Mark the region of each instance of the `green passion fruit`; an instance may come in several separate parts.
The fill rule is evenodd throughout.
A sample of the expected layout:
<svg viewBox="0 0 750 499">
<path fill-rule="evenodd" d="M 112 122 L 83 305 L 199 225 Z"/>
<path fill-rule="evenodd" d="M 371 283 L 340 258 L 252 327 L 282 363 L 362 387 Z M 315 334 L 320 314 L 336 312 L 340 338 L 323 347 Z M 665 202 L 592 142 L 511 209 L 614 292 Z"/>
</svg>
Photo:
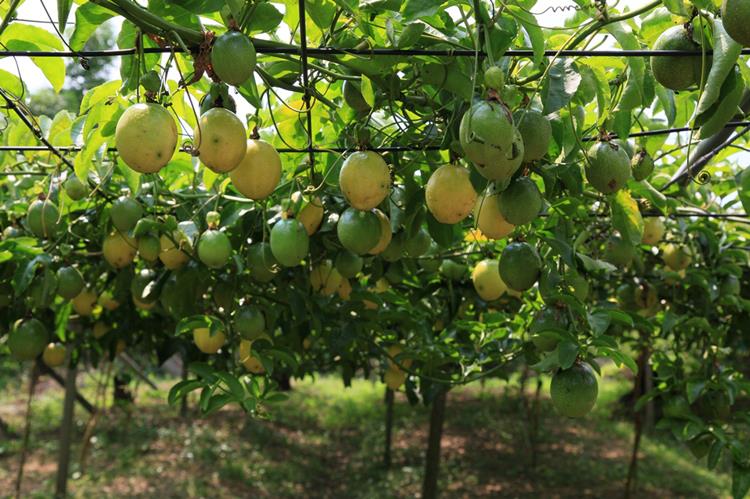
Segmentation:
<svg viewBox="0 0 750 499">
<path fill-rule="evenodd" d="M 514 242 L 505 247 L 501 255 L 499 263 L 499 271 L 500 275 L 509 288 L 519 292 L 529 289 L 535 284 L 539 277 L 541 270 L 541 260 L 536 250 L 530 244 L 523 242 Z"/>
<path fill-rule="evenodd" d="M 626 267 L 631 263 L 636 254 L 635 247 L 618 235 L 613 234 L 609 238 L 606 245 L 605 254 L 605 260 L 614 265 L 620 267 Z"/>
<path fill-rule="evenodd" d="M 685 90 L 700 83 L 703 71 L 703 59 L 701 55 L 693 56 L 651 56 L 651 67 L 654 77 L 662 86 L 675 91 Z M 694 41 L 690 30 L 681 25 L 669 28 L 659 36 L 653 46 L 653 50 L 670 50 L 692 52 L 701 50 L 701 46 Z M 710 67 L 710 59 L 705 62 Z"/>
<path fill-rule="evenodd" d="M 244 305 L 234 314 L 234 327 L 243 339 L 253 341 L 259 338 L 265 332 L 266 326 L 266 320 L 261 310 L 256 307 Z"/>
<path fill-rule="evenodd" d="M 153 235 L 148 234 L 138 238 L 138 246 L 137 250 L 140 257 L 147 262 L 154 262 L 158 259 L 161 248 L 159 238 Z"/>
<path fill-rule="evenodd" d="M 177 129 L 174 118 L 162 105 L 151 103 L 140 103 L 131 106 L 122 114 L 117 123 L 115 134 L 115 144 L 118 153 L 127 166 L 140 173 L 156 173 L 170 161 L 177 145 Z"/>
<path fill-rule="evenodd" d="M 575 364 L 568 369 L 560 370 L 553 376 L 550 387 L 550 393 L 553 405 L 559 413 L 566 417 L 575 418 L 583 417 L 588 414 L 595 405 L 598 395 L 598 382 L 591 366 L 586 363 L 580 362 Z"/>
<path fill-rule="evenodd" d="M 59 219 L 60 215 L 58 208 L 55 203 L 47 199 L 43 200 L 37 199 L 29 207 L 26 218 L 26 223 L 30 231 L 37 237 L 41 239 L 52 238 L 56 236 L 60 227 Z"/>
<path fill-rule="evenodd" d="M 637 181 L 641 181 L 647 179 L 653 172 L 655 167 L 653 158 L 648 153 L 645 149 L 641 149 L 632 157 L 632 176 Z"/>
<path fill-rule="evenodd" d="M 442 275 L 449 279 L 453 281 L 461 281 L 466 274 L 467 270 L 467 266 L 465 265 L 450 259 L 444 259 L 440 264 L 439 270 Z"/>
<path fill-rule="evenodd" d="M 156 303 L 160 295 L 156 292 L 157 276 L 156 272 L 150 269 L 142 269 L 133 277 L 130 288 L 133 299 L 137 302 L 148 304 Z"/>
<path fill-rule="evenodd" d="M 724 0 L 722 7 L 722 19 L 724 28 L 731 38 L 745 47 L 750 47 L 750 4 L 745 0 Z"/>
<path fill-rule="evenodd" d="M 114 226 L 121 232 L 127 232 L 134 228 L 143 215 L 143 208 L 136 200 L 125 196 L 120 196 L 112 205 L 110 212 L 110 216 Z"/>
<path fill-rule="evenodd" d="M 361 255 L 366 253 L 376 246 L 381 237 L 381 224 L 376 214 L 372 211 L 366 211 L 349 208 L 342 213 L 337 224 L 337 233 L 339 240 L 344 248 L 357 254 Z"/>
<path fill-rule="evenodd" d="M 420 227 L 418 231 L 410 238 L 405 243 L 405 250 L 408 256 L 416 258 L 423 255 L 428 251 L 432 242 L 432 239 L 428 232 L 424 227 Z"/>
<path fill-rule="evenodd" d="M 523 140 L 524 150 L 523 162 L 527 163 L 541 159 L 547 154 L 552 137 L 552 128 L 550 122 L 541 112 L 531 109 L 522 109 L 514 113 L 514 122 Z"/>
<path fill-rule="evenodd" d="M 78 295 L 83 290 L 85 285 L 83 277 L 77 268 L 70 266 L 62 267 L 57 271 L 57 293 L 64 298 L 71 299 Z"/>
<path fill-rule="evenodd" d="M 25 361 L 32 360 L 42 353 L 48 341 L 48 333 L 41 321 L 31 318 L 32 319 L 20 320 L 15 324 L 8 337 L 7 344 L 14 359 L 21 361 Z"/>
<path fill-rule="evenodd" d="M 630 159 L 624 149 L 608 142 L 598 142 L 591 147 L 588 152 L 588 160 L 586 166 L 586 176 L 590 184 L 597 190 L 603 194 L 611 194 L 616 192 L 623 188 L 631 175 L 631 165 Z"/>
<path fill-rule="evenodd" d="M 341 276 L 347 279 L 355 277 L 363 269 L 363 261 L 362 257 L 352 251 L 342 250 L 337 255 L 335 261 L 335 266 Z"/>
<path fill-rule="evenodd" d="M 523 225 L 531 222 L 538 217 L 543 203 L 541 194 L 536 184 L 528 177 L 519 177 L 513 180 L 505 190 L 500 193 L 497 199 L 498 207 L 504 218 L 508 223 L 515 225 Z"/>
<path fill-rule="evenodd" d="M 74 174 L 70 174 L 67 178 L 63 185 L 66 193 L 71 199 L 75 201 L 83 199 L 88 194 L 88 190 L 84 183 L 80 180 L 78 176 Z"/>
<path fill-rule="evenodd" d="M 539 351 L 545 352 L 554 350 L 559 343 L 558 330 L 567 330 L 569 322 L 563 309 L 548 307 L 544 307 L 534 317 L 530 326 L 529 331 L 531 334 L 531 341 Z"/>
<path fill-rule="evenodd" d="M 509 112 L 502 103 L 494 101 L 482 101 L 474 103 L 464 115 L 460 123 L 459 133 L 460 143 L 466 155 L 475 165 L 478 171 L 483 177 L 503 183 L 508 181 L 521 165 L 524 155 L 524 148 L 523 141 L 519 132 L 515 127 Z"/>
<path fill-rule="evenodd" d="M 486 87 L 496 91 L 500 91 L 504 88 L 505 84 L 505 75 L 501 68 L 496 66 L 490 66 L 484 73 L 483 79 Z"/>
<path fill-rule="evenodd" d="M 213 229 L 209 229 L 202 234 L 199 240 L 197 248 L 198 256 L 202 263 L 211 268 L 217 269 L 223 267 L 228 261 L 232 253 L 232 245 L 227 235 L 223 232 Z"/>
<path fill-rule="evenodd" d="M 211 51 L 211 64 L 213 71 L 222 81 L 235 86 L 240 86 L 252 77 L 256 64 L 256 51 L 249 37 L 238 31 L 229 31 L 215 39 Z"/>
<path fill-rule="evenodd" d="M 269 243 L 265 242 L 253 244 L 248 248 L 247 257 L 247 264 L 250 271 L 251 278 L 259 282 L 269 282 L 277 275 L 276 267 L 279 263 L 274 256 Z"/>
<path fill-rule="evenodd" d="M 309 237 L 303 224 L 299 221 L 295 219 L 285 219 L 276 223 L 271 231 L 270 238 L 270 246 L 273 256 L 282 266 L 291 267 L 299 265 L 309 251 Z"/>
</svg>

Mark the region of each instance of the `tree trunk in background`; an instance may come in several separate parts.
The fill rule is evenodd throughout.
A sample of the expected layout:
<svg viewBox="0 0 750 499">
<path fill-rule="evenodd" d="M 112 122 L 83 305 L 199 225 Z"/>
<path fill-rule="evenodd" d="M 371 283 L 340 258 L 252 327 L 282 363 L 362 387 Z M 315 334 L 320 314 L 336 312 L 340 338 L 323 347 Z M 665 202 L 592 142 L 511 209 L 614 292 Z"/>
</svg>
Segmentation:
<svg viewBox="0 0 750 499">
<path fill-rule="evenodd" d="M 638 455 L 644 424 L 644 409 L 636 410 L 636 405 L 639 399 L 645 392 L 645 379 L 649 361 L 649 350 L 643 349 L 638 359 L 638 374 L 635 379 L 632 403 L 633 407 L 634 439 L 630 463 L 626 482 L 624 495 L 625 499 L 630 499 L 633 495 L 637 478 Z"/>
<path fill-rule="evenodd" d="M 184 419 L 188 414 L 188 393 L 181 399 L 180 410 L 180 417 Z M 187 380 L 188 374 L 187 360 L 184 356 L 182 360 L 181 373 L 181 377 L 183 381 Z"/>
<path fill-rule="evenodd" d="M 56 482 L 55 497 L 61 499 L 67 497 L 67 482 L 69 474 L 70 454 L 74 428 L 74 412 L 77 392 L 76 387 L 76 368 L 70 364 L 71 348 L 69 345 L 68 350 L 66 354 L 66 358 L 68 366 L 65 381 L 65 395 L 63 407 L 63 412 L 59 443 L 58 456 L 58 464 Z"/>
<path fill-rule="evenodd" d="M 385 442 L 383 462 L 385 468 L 389 469 L 391 465 L 391 456 L 392 436 L 393 420 L 394 392 L 390 388 L 386 388 L 385 393 L 385 404 L 386 408 L 385 421 Z"/>
<path fill-rule="evenodd" d="M 32 366 L 30 370 L 29 380 L 28 395 L 26 410 L 24 432 L 18 472 L 16 477 L 15 490 L 16 499 L 22 497 L 21 493 L 23 477 L 30 439 L 32 416 L 32 400 L 39 377 L 39 371 L 37 361 Z"/>
<path fill-rule="evenodd" d="M 430 426 L 428 440 L 428 444 L 425 461 L 425 471 L 422 495 L 422 499 L 435 499 L 438 494 L 438 482 L 440 458 L 441 444 L 446 402 L 446 391 L 441 391 L 433 401 L 430 416 Z"/>
<path fill-rule="evenodd" d="M 280 372 L 276 371 L 278 372 L 274 372 L 273 379 L 278 383 L 278 387 L 279 391 L 285 392 L 287 391 L 291 391 L 292 387 L 291 386 L 291 378 L 288 372 Z"/>
</svg>

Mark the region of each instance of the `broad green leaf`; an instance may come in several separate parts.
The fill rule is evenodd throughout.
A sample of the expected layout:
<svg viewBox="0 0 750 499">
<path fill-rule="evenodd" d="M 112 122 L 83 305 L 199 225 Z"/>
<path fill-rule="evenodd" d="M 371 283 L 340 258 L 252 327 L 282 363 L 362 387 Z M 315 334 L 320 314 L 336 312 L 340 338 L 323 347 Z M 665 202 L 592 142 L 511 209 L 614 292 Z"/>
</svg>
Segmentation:
<svg viewBox="0 0 750 499">
<path fill-rule="evenodd" d="M 261 32 L 265 33 L 272 32 L 277 28 L 283 19 L 283 14 L 275 7 L 270 3 L 264 3 L 266 2 L 256 4 L 249 21 L 247 27 L 248 32 Z"/>
<path fill-rule="evenodd" d="M 717 102 L 703 114 L 699 115 L 696 119 L 696 124 L 700 124 L 699 138 L 705 139 L 714 135 L 723 129 L 726 124 L 736 115 L 741 113 L 739 107 L 746 87 L 739 70 L 736 68 L 726 79 L 721 87 L 720 94 Z"/>
<path fill-rule="evenodd" d="M 618 109 L 623 110 L 629 110 L 637 108 L 644 103 L 644 91 L 645 59 L 641 57 L 627 57 L 628 65 L 628 75 L 624 90 L 618 104 Z M 614 36 L 620 46 L 625 50 L 637 50 L 641 48 L 640 44 L 630 28 L 625 22 L 622 22 L 608 25 L 606 29 Z"/>
<path fill-rule="evenodd" d="M 89 1 L 78 7 L 75 13 L 75 25 L 74 30 L 70 38 L 69 44 L 73 50 L 79 50 L 83 49 L 87 42 L 99 26 L 110 18 L 114 16 L 114 12 Z"/>
<path fill-rule="evenodd" d="M 60 146 L 65 146 L 72 145 L 73 141 L 68 133 L 75 117 L 74 115 L 65 110 L 61 110 L 56 114 L 48 131 L 47 132 L 46 137 L 53 145 Z"/>
<path fill-rule="evenodd" d="M 743 466 L 735 461 L 732 467 L 732 493 L 733 499 L 744 499 L 750 491 L 750 467 L 746 466 Z"/>
<path fill-rule="evenodd" d="M 567 369 L 571 367 L 577 358 L 579 351 L 579 346 L 575 343 L 569 340 L 565 340 L 560 342 L 557 348 L 559 364 L 562 369 Z"/>
<path fill-rule="evenodd" d="M 141 174 L 124 164 L 118 155 L 117 162 L 118 171 L 122 174 L 125 179 L 129 189 L 133 194 L 138 193 L 140 185 L 140 180 Z"/>
<path fill-rule="evenodd" d="M 0 69 L 0 88 L 12 94 L 17 97 L 20 97 L 24 92 L 24 88 L 22 83 L 20 79 L 15 75 L 7 71 Z"/>
<path fill-rule="evenodd" d="M 42 28 L 20 23 L 11 23 L 0 37 L 0 41 L 10 50 L 23 51 L 63 51 L 63 45 L 60 39 L 50 32 Z M 65 78 L 65 63 L 62 58 L 52 57 L 31 57 L 32 61 L 40 69 L 56 92 L 61 91 Z"/>
<path fill-rule="evenodd" d="M 425 24 L 418 22 L 414 22 L 405 26 L 398 40 L 398 48 L 404 49 L 413 46 L 420 38 L 425 28 Z"/>
<path fill-rule="evenodd" d="M 375 99 L 374 86 L 371 79 L 364 75 L 363 74 L 360 87 L 362 95 L 369 106 L 374 107 L 375 103 Z"/>
<path fill-rule="evenodd" d="M 64 33 L 66 28 L 67 20 L 72 6 L 73 0 L 57 0 L 58 22 L 58 27 L 59 31 Z"/>
<path fill-rule="evenodd" d="M 575 93 L 581 81 L 581 75 L 577 72 L 576 63 L 571 59 L 565 58 L 555 60 L 550 67 L 548 76 L 543 85 L 541 95 L 543 106 L 543 112 L 548 115 L 557 111 L 564 107 L 568 104 Z"/>
<path fill-rule="evenodd" d="M 644 230 L 643 221 L 637 202 L 633 199 L 628 191 L 622 189 L 612 196 L 610 200 L 613 227 L 619 231 L 622 237 L 633 245 L 640 244 Z"/>
<path fill-rule="evenodd" d="M 405 0 L 402 11 L 405 21 L 411 21 L 419 18 L 433 16 L 441 9 L 442 4 L 442 0 Z"/>
</svg>

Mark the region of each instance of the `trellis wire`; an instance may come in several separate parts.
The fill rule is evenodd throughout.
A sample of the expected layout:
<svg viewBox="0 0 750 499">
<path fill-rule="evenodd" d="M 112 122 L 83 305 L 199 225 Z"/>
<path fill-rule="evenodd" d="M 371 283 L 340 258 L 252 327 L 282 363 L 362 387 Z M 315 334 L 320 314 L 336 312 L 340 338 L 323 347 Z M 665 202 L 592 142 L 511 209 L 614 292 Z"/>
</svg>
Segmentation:
<svg viewBox="0 0 750 499">
<path fill-rule="evenodd" d="M 487 57 L 486 52 L 467 49 L 397 49 L 385 48 L 351 49 L 328 47 L 305 47 L 306 56 L 348 55 L 369 56 L 432 56 L 455 57 Z M 684 57 L 707 55 L 712 55 L 713 51 L 652 50 L 648 49 L 638 50 L 605 49 L 603 50 L 544 50 L 541 55 L 548 57 L 659 57 L 671 56 Z M 69 58 L 88 57 L 106 57 L 136 55 L 137 48 L 120 49 L 81 51 L 0 51 L 0 57 L 65 57 Z M 260 54 L 271 54 L 302 55 L 302 47 L 274 47 L 258 46 L 255 51 Z M 537 55 L 533 49 L 513 49 L 505 52 L 503 57 L 533 57 Z M 185 52 L 181 47 L 148 47 L 143 49 L 143 53 L 150 53 L 161 54 L 175 52 Z M 750 55 L 750 47 L 742 50 L 742 55 Z"/>
</svg>

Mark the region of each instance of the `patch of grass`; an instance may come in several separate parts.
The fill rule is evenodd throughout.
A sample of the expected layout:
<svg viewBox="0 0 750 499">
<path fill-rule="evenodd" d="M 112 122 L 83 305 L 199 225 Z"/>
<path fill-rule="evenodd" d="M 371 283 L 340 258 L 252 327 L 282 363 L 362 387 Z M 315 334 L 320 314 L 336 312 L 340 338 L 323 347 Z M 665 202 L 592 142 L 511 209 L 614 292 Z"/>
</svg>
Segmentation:
<svg viewBox="0 0 750 499">
<path fill-rule="evenodd" d="M 90 443 L 84 469 L 80 461 L 82 433 L 89 417 L 77 407 L 76 432 L 70 489 L 74 497 L 321 497 L 374 498 L 416 496 L 421 489 L 423 459 L 430 411 L 423 406 L 409 406 L 401 393 L 395 399 L 392 468 L 383 468 L 384 424 L 383 384 L 359 379 L 348 389 L 336 378 L 324 377 L 296 382 L 287 401 L 274 406 L 269 420 L 252 420 L 235 408 L 227 408 L 210 417 L 178 418 L 177 409 L 166 406 L 166 393 L 174 380 L 160 380 L 158 390 L 140 388 L 135 406 L 128 411 L 110 408 L 100 419 Z M 496 379 L 456 389 L 449 394 L 444 435 L 440 484 L 444 497 L 621 497 L 632 443 L 632 425 L 617 418 L 616 403 L 629 389 L 631 381 L 613 366 L 607 365 L 596 410 L 584 420 L 566 420 L 556 415 L 547 397 L 549 378 L 542 377 L 538 432 L 534 446 L 517 378 L 508 383 Z M 729 479 L 725 473 L 709 472 L 667 435 L 647 435 L 642 444 L 637 498 L 681 497 L 728 498 Z M 43 381 L 34 402 L 32 439 L 24 486 L 26 497 L 49 497 L 53 490 L 62 394 L 60 388 Z M 24 386 L 8 387 L 0 393 L 0 416 L 20 432 L 24 415 Z M 20 448 L 20 440 L 0 442 L 0 491 L 12 491 Z M 79 383 L 86 397 L 94 399 L 96 380 L 84 375 Z M 524 394 L 528 401 L 534 397 L 536 378 L 528 380 Z"/>
</svg>

